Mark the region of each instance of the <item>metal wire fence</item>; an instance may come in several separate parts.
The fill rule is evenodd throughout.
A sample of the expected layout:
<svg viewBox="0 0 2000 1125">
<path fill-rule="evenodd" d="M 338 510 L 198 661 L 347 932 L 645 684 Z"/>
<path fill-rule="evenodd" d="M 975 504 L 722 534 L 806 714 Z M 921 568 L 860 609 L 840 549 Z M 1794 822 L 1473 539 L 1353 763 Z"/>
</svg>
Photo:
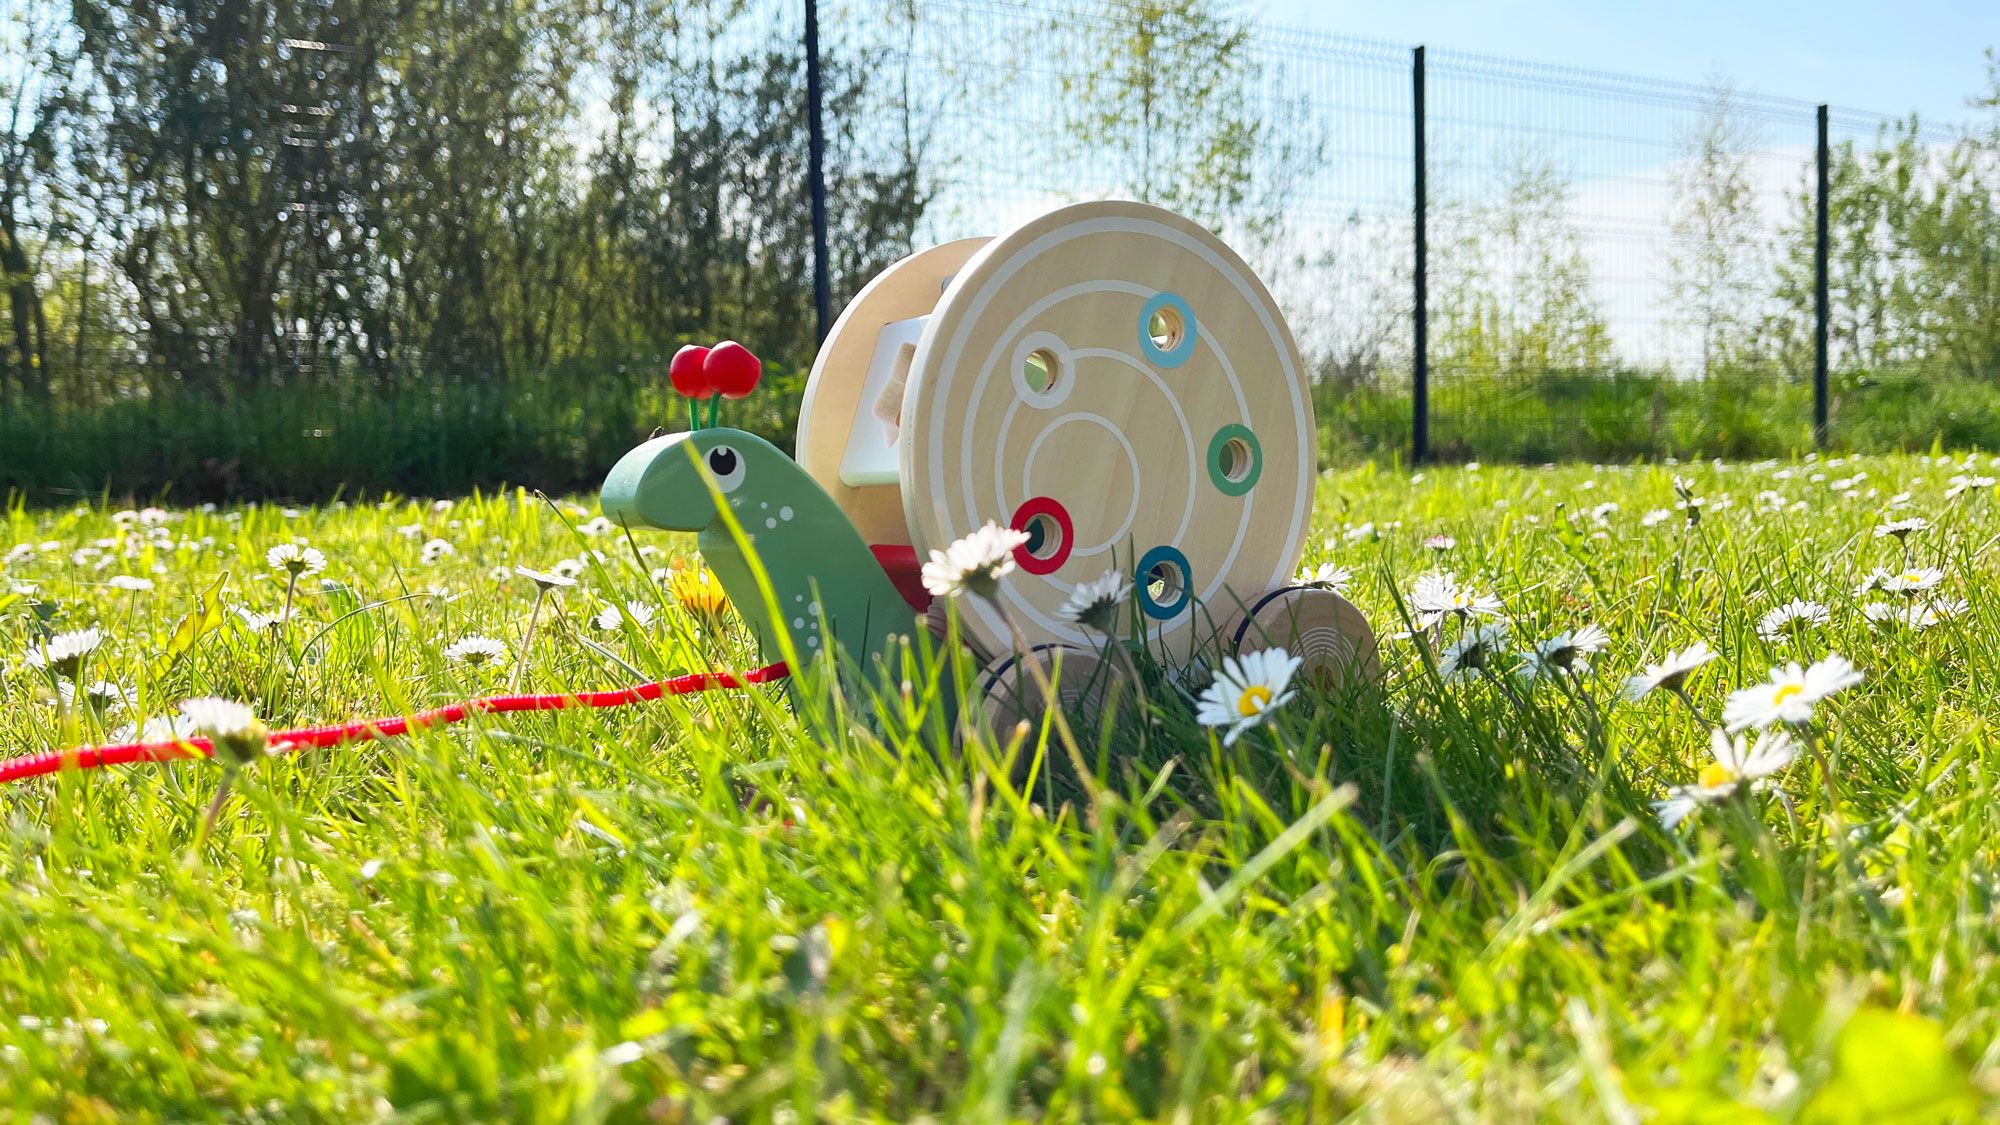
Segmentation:
<svg viewBox="0 0 2000 1125">
<path fill-rule="evenodd" d="M 865 52 L 896 73 L 910 109 L 896 142 L 921 146 L 933 193 L 919 242 L 992 232 L 1058 202 L 1119 195 L 1191 212 L 1233 242 L 1270 282 L 1319 378 L 1322 415 L 1332 449 L 1405 450 L 1455 458 L 1758 454 L 1830 441 L 1859 448 L 1993 440 L 2000 407 L 2000 307 L 1990 273 L 1970 276 L 1952 260 L 2000 253 L 2000 128 L 1991 136 L 1710 84 L 1698 85 L 1318 34 L 1209 15 L 1197 4 L 928 2 L 834 11 L 834 50 Z M 1427 247 L 1418 286 L 1418 208 Z M 1956 246 L 1938 231 L 1957 212 Z M 1418 301 L 1427 340 L 1417 345 Z"/>
</svg>

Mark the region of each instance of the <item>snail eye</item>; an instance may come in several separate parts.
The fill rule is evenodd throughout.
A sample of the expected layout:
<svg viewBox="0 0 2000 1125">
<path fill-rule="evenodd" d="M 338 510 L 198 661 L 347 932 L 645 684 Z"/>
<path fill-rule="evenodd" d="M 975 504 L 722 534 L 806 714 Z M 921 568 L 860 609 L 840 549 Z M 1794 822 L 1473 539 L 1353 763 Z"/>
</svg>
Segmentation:
<svg viewBox="0 0 2000 1125">
<path fill-rule="evenodd" d="M 731 492 L 742 483 L 745 475 L 743 458 L 734 448 L 726 445 L 717 445 L 707 452 L 707 465 L 720 490 L 725 493 Z"/>
</svg>

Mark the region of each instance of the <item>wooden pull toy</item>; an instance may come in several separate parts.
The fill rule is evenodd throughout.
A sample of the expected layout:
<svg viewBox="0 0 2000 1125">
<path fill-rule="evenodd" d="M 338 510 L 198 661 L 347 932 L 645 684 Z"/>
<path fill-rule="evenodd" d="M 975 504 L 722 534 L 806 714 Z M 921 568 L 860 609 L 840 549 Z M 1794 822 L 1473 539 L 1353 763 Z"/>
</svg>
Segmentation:
<svg viewBox="0 0 2000 1125">
<path fill-rule="evenodd" d="M 1136 620 L 1119 624 L 1168 664 L 1280 644 L 1306 659 L 1306 672 L 1327 681 L 1376 674 L 1374 634 L 1361 614 L 1335 592 L 1293 584 L 1311 514 L 1318 438 L 1306 372 L 1282 313 L 1250 267 L 1204 227 L 1156 206 L 1098 201 L 1056 209 L 992 239 L 967 239 L 927 249 L 889 266 L 850 301 L 821 349 L 804 393 L 795 460 L 745 431 L 711 425 L 657 438 L 632 450 L 613 468 L 601 492 L 604 514 L 625 524 L 697 533 L 700 549 L 771 660 L 782 630 L 807 658 L 834 644 L 865 666 L 928 605 L 917 561 L 992 520 L 1029 535 L 997 595 L 1032 650 L 1020 659 L 1094 653 L 1102 642 L 1058 612 L 1073 587 L 1116 568 L 1134 579 Z M 756 386 L 756 358 L 737 343 L 677 354 L 670 375 L 689 400 L 743 396 Z M 977 598 L 959 604 L 969 640 L 994 658 L 995 686 L 1019 665 L 1006 621 Z M 717 505 L 732 512 L 769 576 L 780 612 L 774 617 Z"/>
</svg>

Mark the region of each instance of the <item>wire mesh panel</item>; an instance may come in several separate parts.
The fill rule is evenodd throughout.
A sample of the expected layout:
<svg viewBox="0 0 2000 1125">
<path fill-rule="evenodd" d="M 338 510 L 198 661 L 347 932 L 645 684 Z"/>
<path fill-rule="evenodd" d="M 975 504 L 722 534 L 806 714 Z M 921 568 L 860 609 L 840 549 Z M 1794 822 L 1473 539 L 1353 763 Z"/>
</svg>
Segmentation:
<svg viewBox="0 0 2000 1125">
<path fill-rule="evenodd" d="M 1829 429 L 1838 445 L 1866 449 L 1990 444 L 1998 421 L 1992 390 L 2000 378 L 2000 119 L 1989 136 L 1852 110 L 1834 110 L 1829 117 L 1827 358 L 1830 371 Z M 1794 260 L 1781 276 L 1788 294 L 1804 266 Z"/>
<path fill-rule="evenodd" d="M 917 152 L 931 196 L 915 239 L 920 244 L 997 231 L 1064 202 L 1109 197 L 1133 198 L 1179 210 L 1217 231 L 1256 268 L 1278 297 L 1317 376 L 1321 416 L 1334 449 L 1398 450 L 1408 442 L 1410 172 L 1412 156 L 1408 51 L 1388 45 L 1254 25 L 1194 3 L 1085 2 L 1060 5 L 939 0 L 896 7 L 886 20 L 877 5 L 843 8 L 829 15 L 850 50 L 878 51 L 875 67 L 906 93 L 906 111 L 869 129 L 875 139 Z"/>
<path fill-rule="evenodd" d="M 1432 53 L 1428 72 L 1432 243 L 1431 352 L 1436 450 L 1449 457 L 1509 453 L 1525 459 L 1698 451 L 1741 452 L 1764 440 L 1775 421 L 1793 445 L 1809 441 L 1811 364 L 1789 366 L 1772 329 L 1792 311 L 1773 285 L 1777 265 L 1814 244 L 1811 215 L 1794 207 L 1814 168 L 1815 106 L 1777 98 L 1461 54 Z"/>
</svg>

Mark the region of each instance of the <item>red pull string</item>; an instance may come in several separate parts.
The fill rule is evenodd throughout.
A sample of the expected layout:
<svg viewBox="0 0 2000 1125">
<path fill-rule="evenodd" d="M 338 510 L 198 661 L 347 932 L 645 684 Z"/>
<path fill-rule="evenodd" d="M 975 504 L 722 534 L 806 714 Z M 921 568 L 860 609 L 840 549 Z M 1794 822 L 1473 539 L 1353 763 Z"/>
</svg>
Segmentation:
<svg viewBox="0 0 2000 1125">
<path fill-rule="evenodd" d="M 333 746 L 401 735 L 411 730 L 458 723 L 475 713 L 504 713 L 558 710 L 574 706 L 610 708 L 677 695 L 775 682 L 790 675 L 785 663 L 779 662 L 738 674 L 727 672 L 695 673 L 621 689 L 564 694 L 556 693 L 496 696 L 463 701 L 408 716 L 359 720 L 347 723 L 274 732 L 268 737 L 271 749 L 292 751 Z M 197 738 L 179 741 L 125 743 L 37 753 L 0 761 L 0 785 L 52 774 L 67 768 L 90 769 L 106 766 L 213 756 L 211 741 Z"/>
</svg>

